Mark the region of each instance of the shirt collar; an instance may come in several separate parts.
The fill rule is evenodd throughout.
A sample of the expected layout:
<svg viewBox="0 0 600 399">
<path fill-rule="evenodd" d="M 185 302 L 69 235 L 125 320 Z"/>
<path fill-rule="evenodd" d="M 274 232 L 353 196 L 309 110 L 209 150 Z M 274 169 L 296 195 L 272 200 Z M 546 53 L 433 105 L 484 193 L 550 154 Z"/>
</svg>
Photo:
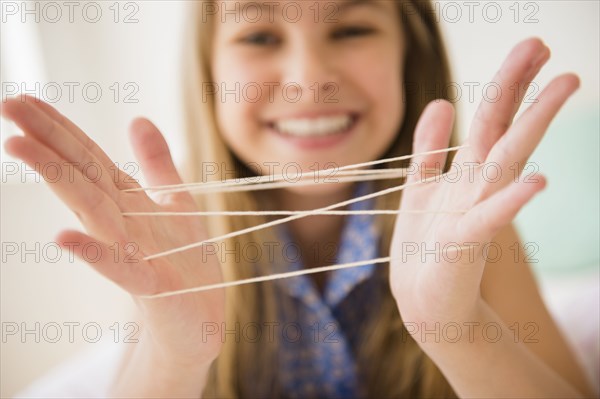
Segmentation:
<svg viewBox="0 0 600 399">
<path fill-rule="evenodd" d="M 375 215 L 348 215 L 345 220 L 344 228 L 341 235 L 340 244 L 336 258 L 336 263 L 340 264 L 366 260 L 376 258 L 378 253 L 378 233 L 374 223 Z M 323 300 L 332 308 L 336 306 L 359 284 L 371 276 L 375 267 L 373 263 L 364 266 L 335 270 L 330 275 L 325 288 Z M 300 299 L 309 304 L 315 303 L 319 295 L 312 279 L 305 275 L 279 280 L 280 285 L 291 295 Z M 355 187 L 353 194 L 353 198 L 365 195 L 373 191 L 372 182 L 358 182 Z M 373 209 L 374 199 L 364 200 L 349 205 L 349 210 L 366 210 Z M 283 243 L 291 243 L 291 234 L 285 225 L 278 225 L 278 234 Z M 300 270 L 303 266 L 301 260 L 297 259 L 289 259 L 289 270 Z"/>
</svg>

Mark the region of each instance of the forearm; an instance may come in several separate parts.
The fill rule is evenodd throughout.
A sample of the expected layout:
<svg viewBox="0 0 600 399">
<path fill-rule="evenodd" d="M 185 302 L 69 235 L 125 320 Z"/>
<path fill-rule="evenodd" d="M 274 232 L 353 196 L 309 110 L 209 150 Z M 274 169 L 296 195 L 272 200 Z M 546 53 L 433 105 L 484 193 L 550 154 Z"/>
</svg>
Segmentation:
<svg viewBox="0 0 600 399">
<path fill-rule="evenodd" d="M 169 359 L 152 345 L 150 340 L 140 341 L 126 353 L 122 361 L 119 372 L 110 391 L 109 397 L 121 398 L 125 397 L 130 398 L 200 398 L 206 382 L 210 364 L 188 364 L 173 359 Z"/>
<path fill-rule="evenodd" d="M 528 397 L 545 398 L 556 397 L 565 398 L 582 397 L 582 394 L 520 342 L 515 342 L 514 334 L 490 307 L 483 301 L 470 323 L 461 323 L 472 327 L 468 334 L 462 333 L 460 341 L 452 343 L 444 339 L 435 342 L 434 338 L 421 342 L 421 346 L 437 365 L 446 377 L 459 397 L 476 397 L 480 398 L 515 397 L 523 398 Z M 485 326 L 494 326 L 493 330 L 484 331 Z"/>
</svg>

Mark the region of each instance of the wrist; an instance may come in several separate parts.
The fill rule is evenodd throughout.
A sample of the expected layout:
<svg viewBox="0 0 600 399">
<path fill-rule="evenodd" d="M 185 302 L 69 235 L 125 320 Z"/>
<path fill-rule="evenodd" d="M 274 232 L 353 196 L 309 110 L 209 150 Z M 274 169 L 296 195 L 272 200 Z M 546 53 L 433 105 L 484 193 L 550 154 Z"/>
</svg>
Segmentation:
<svg viewBox="0 0 600 399">
<path fill-rule="evenodd" d="M 494 340 L 495 331 L 503 327 L 489 321 L 493 319 L 489 313 L 490 309 L 483 299 L 479 299 L 467 312 L 461 312 L 460 316 L 446 316 L 430 317 L 426 319 L 422 318 L 404 319 L 404 325 L 409 336 L 414 339 L 424 352 L 431 356 L 438 352 L 443 353 L 448 350 L 466 345 L 477 345 L 483 341 L 485 342 Z"/>
<path fill-rule="evenodd" d="M 451 384 L 459 397 L 579 397 L 580 395 L 573 387 L 524 345 L 509 327 L 485 301 L 480 302 L 469 318 L 456 321 L 453 328 L 449 328 L 450 322 L 446 323 L 446 328 L 439 326 L 439 339 L 436 340 L 432 333 L 419 343 L 424 352 L 429 356 Z M 462 336 L 458 337 L 455 332 L 458 325 L 470 327 L 462 329 Z"/>
<path fill-rule="evenodd" d="M 122 364 L 120 371 L 111 391 L 111 397 L 142 397 L 175 398 L 200 397 L 205 386 L 212 361 L 207 359 L 200 359 L 184 358 L 167 353 L 146 336 L 147 339 L 142 339 L 131 348 L 127 357 Z"/>
<path fill-rule="evenodd" d="M 485 301 L 481 300 L 466 317 L 456 320 L 439 323 L 433 327 L 430 322 L 420 328 L 425 329 L 429 328 L 429 334 L 422 334 L 419 344 L 423 351 L 442 368 L 446 366 L 454 367 L 457 363 L 457 359 L 461 358 L 465 361 L 469 358 L 485 355 L 491 362 L 497 350 L 502 350 L 506 345 L 514 344 L 513 339 L 507 326 L 489 306 Z M 437 336 L 430 332 L 435 331 Z"/>
</svg>

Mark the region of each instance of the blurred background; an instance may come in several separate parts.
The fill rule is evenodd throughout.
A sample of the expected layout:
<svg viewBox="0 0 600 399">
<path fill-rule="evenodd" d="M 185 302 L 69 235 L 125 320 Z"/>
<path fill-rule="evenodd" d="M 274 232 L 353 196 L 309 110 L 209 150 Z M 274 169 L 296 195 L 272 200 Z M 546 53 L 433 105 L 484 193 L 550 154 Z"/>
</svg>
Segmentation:
<svg viewBox="0 0 600 399">
<path fill-rule="evenodd" d="M 558 116 L 531 160 L 548 177 L 548 188 L 520 213 L 516 222 L 528 250 L 546 302 L 598 390 L 599 378 L 599 242 L 600 60 L 599 3 L 595 1 L 509 1 L 433 2 L 444 32 L 453 65 L 454 79 L 463 92 L 457 104 L 461 131 L 465 132 L 488 83 L 511 48 L 521 39 L 539 35 L 553 51 L 551 60 L 536 79 L 529 98 L 533 98 L 551 78 L 562 72 L 577 72 L 583 85 Z M 2 1 L 1 64 L 2 98 L 25 91 L 49 101 L 86 131 L 116 162 L 136 178 L 141 179 L 127 139 L 128 123 L 141 114 L 153 120 L 166 136 L 178 163 L 183 156 L 181 95 L 179 75 L 183 16 L 187 2 L 171 1 L 67 2 Z M 2 151 L 1 212 L 2 263 L 0 269 L 2 339 L 0 361 L 1 397 L 12 396 L 45 375 L 41 383 L 59 385 L 66 366 L 74 373 L 82 369 L 64 361 L 93 352 L 112 356 L 115 341 L 122 343 L 134 330 L 131 300 L 121 290 L 83 264 L 58 251 L 52 240 L 61 229 L 80 228 L 78 221 L 39 179 Z M 2 141 L 12 134 L 19 134 L 14 125 L 1 120 Z M 98 366 L 94 371 L 98 380 L 109 378 L 111 371 Z M 64 369 L 48 378 L 48 373 L 58 365 Z"/>
</svg>

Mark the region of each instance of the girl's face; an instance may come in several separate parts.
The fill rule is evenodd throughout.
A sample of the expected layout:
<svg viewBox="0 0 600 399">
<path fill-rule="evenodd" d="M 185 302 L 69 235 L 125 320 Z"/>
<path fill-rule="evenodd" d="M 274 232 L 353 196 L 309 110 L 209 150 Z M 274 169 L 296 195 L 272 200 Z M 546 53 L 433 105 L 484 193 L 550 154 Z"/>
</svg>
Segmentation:
<svg viewBox="0 0 600 399">
<path fill-rule="evenodd" d="M 300 169 L 306 172 L 377 159 L 386 151 L 397 133 L 403 118 L 402 85 L 404 44 L 395 2 L 382 0 L 302 1 L 216 1 L 214 42 L 211 67 L 215 85 L 206 89 L 215 91 L 217 123 L 225 141 L 239 158 L 261 174 L 284 173 L 291 181 Z"/>
</svg>

